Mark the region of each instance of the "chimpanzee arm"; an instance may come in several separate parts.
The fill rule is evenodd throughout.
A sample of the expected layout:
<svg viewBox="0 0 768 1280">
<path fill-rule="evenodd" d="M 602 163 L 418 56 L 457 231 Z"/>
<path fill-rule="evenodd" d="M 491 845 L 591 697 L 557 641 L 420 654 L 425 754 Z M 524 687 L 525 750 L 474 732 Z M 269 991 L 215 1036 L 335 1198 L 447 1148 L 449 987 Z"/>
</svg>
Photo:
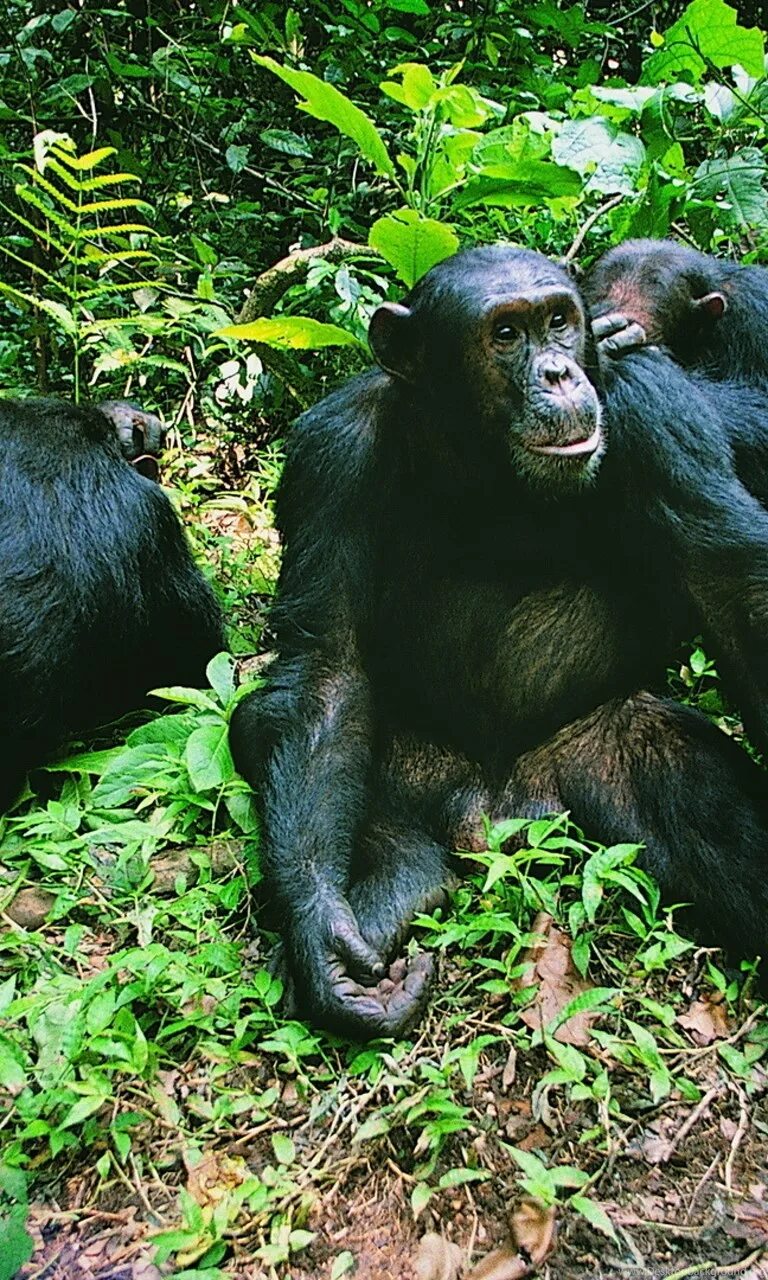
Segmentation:
<svg viewBox="0 0 768 1280">
<path fill-rule="evenodd" d="M 235 763 L 260 796 L 264 833 L 264 872 L 280 914 L 287 965 L 300 1006 L 321 1024 L 343 1032 L 385 1035 L 403 1025 L 403 1004 L 420 1007 L 424 976 L 410 971 L 397 991 L 369 986 L 384 975 L 382 957 L 363 939 L 347 899 L 352 859 L 369 800 L 373 723 L 369 683 L 360 657 L 359 638 L 372 588 L 376 506 L 381 496 L 370 484 L 381 376 L 374 375 L 355 380 L 301 419 L 294 429 L 278 500 L 278 522 L 284 537 L 284 556 L 276 606 L 271 617 L 279 654 L 266 687 L 240 704 L 231 728 Z"/>
<path fill-rule="evenodd" d="M 660 556 L 671 558 L 706 630 L 715 644 L 751 734 L 760 747 L 768 746 L 768 513 L 737 478 L 729 435 L 734 422 L 762 407 L 747 389 L 708 384 L 682 370 L 662 352 L 645 351 L 632 354 L 604 369 L 609 441 L 602 482 L 614 486 L 626 496 L 628 518 L 653 540 Z"/>
</svg>

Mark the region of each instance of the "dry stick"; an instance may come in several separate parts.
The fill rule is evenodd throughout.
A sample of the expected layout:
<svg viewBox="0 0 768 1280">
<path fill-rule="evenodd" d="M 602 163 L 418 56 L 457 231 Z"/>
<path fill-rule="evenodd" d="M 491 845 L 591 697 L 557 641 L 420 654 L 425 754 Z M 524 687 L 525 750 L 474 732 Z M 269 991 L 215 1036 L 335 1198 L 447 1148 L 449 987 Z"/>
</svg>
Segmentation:
<svg viewBox="0 0 768 1280">
<path fill-rule="evenodd" d="M 565 264 L 571 263 L 579 252 L 587 236 L 597 221 L 605 214 L 620 204 L 623 199 L 623 194 L 617 194 L 593 211 L 585 221 L 568 250 L 561 260 Z"/>
<path fill-rule="evenodd" d="M 732 1195 L 733 1189 L 732 1183 L 733 1167 L 736 1155 L 749 1126 L 749 1113 L 746 1094 L 742 1088 L 737 1085 L 737 1090 L 740 1103 L 740 1116 L 738 1124 L 725 1165 L 724 1176 L 725 1185 L 728 1192 Z"/>
<path fill-rule="evenodd" d="M 721 1084 L 710 1088 L 686 1119 L 677 1132 L 668 1142 L 666 1153 L 660 1163 L 667 1163 L 677 1148 L 684 1140 L 697 1122 L 708 1108 L 714 1099 L 724 1091 L 725 1086 Z"/>
<path fill-rule="evenodd" d="M 721 1153 L 718 1151 L 702 1176 L 697 1183 L 691 1196 L 685 1217 L 687 1225 L 690 1221 L 697 1198 L 706 1183 L 710 1179 L 721 1159 Z"/>
</svg>

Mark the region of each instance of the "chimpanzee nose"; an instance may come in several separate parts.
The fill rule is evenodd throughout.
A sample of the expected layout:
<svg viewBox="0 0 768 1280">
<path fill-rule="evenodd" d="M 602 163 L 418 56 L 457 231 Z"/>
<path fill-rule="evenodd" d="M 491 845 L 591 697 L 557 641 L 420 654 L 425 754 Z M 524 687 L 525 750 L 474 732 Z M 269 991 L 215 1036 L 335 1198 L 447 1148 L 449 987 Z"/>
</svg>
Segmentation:
<svg viewBox="0 0 768 1280">
<path fill-rule="evenodd" d="M 569 376 L 569 366 L 567 362 L 563 357 L 556 355 L 552 355 L 547 357 L 542 363 L 540 370 L 541 375 L 545 381 L 554 386 L 566 380 Z"/>
</svg>

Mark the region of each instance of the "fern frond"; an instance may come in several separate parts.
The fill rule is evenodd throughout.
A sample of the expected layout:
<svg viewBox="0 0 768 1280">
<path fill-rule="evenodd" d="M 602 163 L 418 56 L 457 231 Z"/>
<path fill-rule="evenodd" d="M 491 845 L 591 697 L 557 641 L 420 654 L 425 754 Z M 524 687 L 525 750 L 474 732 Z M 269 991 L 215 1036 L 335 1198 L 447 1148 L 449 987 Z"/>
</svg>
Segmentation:
<svg viewBox="0 0 768 1280">
<path fill-rule="evenodd" d="M 153 213 L 153 208 L 150 203 L 140 199 L 126 197 L 124 198 L 116 198 L 85 203 L 80 206 L 80 213 L 83 214 L 104 212 L 119 209 L 144 209 Z"/>
<path fill-rule="evenodd" d="M 17 289 L 5 283 L 0 281 L 0 292 L 15 301 L 23 303 L 48 315 L 70 336 L 76 336 L 78 332 L 78 327 L 72 315 L 63 305 L 46 298 L 40 298 Z"/>
<path fill-rule="evenodd" d="M 46 201 L 31 187 L 16 183 L 15 192 L 19 198 L 37 209 L 58 228 L 61 233 L 70 241 L 76 240 L 80 234 L 75 227 L 60 213 L 56 209 L 52 209 Z M 42 238 L 47 238 L 47 233 L 38 228 L 36 234 Z"/>
<path fill-rule="evenodd" d="M 25 164 L 20 164 L 19 167 L 24 171 L 29 174 L 35 186 L 40 187 L 47 192 L 57 205 L 62 206 L 77 216 L 80 212 L 80 207 L 55 185 L 46 178 L 37 170 Z M 19 184 L 16 190 L 20 192 L 26 189 Z M 78 234 L 73 226 L 72 231 L 74 236 Z"/>
<path fill-rule="evenodd" d="M 82 171 L 89 171 L 96 167 L 104 160 L 115 154 L 117 149 L 115 147 L 107 146 L 97 149 L 80 157 L 63 149 L 60 143 L 52 146 L 51 150 L 56 156 L 73 170 Z"/>
<path fill-rule="evenodd" d="M 39 265 L 17 253 L 6 244 L 0 241 L 0 250 L 4 255 L 22 266 L 33 274 L 45 280 L 53 287 L 60 287 L 55 277 Z"/>
<path fill-rule="evenodd" d="M 96 263 L 126 262 L 140 259 L 155 261 L 157 256 L 148 250 L 121 250 L 107 251 L 99 248 L 89 242 L 84 249 L 84 256 L 89 262 Z"/>
<path fill-rule="evenodd" d="M 13 210 L 0 201 L 0 208 L 6 213 L 18 224 L 30 232 L 35 239 L 42 238 L 46 243 L 54 248 L 65 258 L 69 252 L 69 246 L 59 241 L 48 231 L 43 232 L 40 228 L 27 219 L 17 210 Z M 0 249 L 5 247 L 0 241 Z"/>
<path fill-rule="evenodd" d="M 139 176 L 129 173 L 119 173 L 112 175 L 103 175 L 87 179 L 79 179 L 71 173 L 57 161 L 49 157 L 45 168 L 55 173 L 72 191 L 83 192 L 118 185 L 126 180 L 140 181 Z"/>
</svg>

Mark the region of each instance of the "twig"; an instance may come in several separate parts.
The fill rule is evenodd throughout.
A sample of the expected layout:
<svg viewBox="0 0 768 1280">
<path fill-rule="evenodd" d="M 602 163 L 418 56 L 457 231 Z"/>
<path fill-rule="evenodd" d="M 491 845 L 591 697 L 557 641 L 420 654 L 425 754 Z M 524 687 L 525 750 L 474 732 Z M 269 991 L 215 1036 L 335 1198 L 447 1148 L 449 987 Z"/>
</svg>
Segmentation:
<svg viewBox="0 0 768 1280">
<path fill-rule="evenodd" d="M 721 1153 L 718 1151 L 702 1176 L 697 1183 L 691 1196 L 686 1213 L 686 1223 L 689 1223 L 697 1199 L 703 1187 L 713 1174 L 721 1159 Z"/>
<path fill-rule="evenodd" d="M 585 221 L 561 261 L 567 264 L 573 261 L 580 250 L 587 236 L 597 221 L 605 214 L 620 204 L 623 199 L 623 194 L 617 194 L 593 211 Z"/>
<path fill-rule="evenodd" d="M 726 1188 L 730 1195 L 733 1190 L 732 1180 L 734 1160 L 749 1126 L 749 1113 L 746 1096 L 741 1086 L 736 1086 L 740 1103 L 740 1115 L 738 1124 L 725 1165 L 724 1178 Z"/>
<path fill-rule="evenodd" d="M 271 311 L 275 304 L 292 285 L 305 277 L 313 261 L 324 261 L 337 263 L 361 256 L 376 258 L 382 257 L 378 251 L 365 245 L 334 237 L 328 243 L 294 251 L 258 276 L 238 318 L 238 323 L 247 323 Z"/>
<path fill-rule="evenodd" d="M 667 1163 L 675 1151 L 688 1135 L 697 1122 L 709 1107 L 713 1100 L 723 1092 L 725 1086 L 721 1084 L 711 1087 L 692 1111 L 673 1137 L 669 1141 L 664 1155 L 660 1163 Z"/>
</svg>

